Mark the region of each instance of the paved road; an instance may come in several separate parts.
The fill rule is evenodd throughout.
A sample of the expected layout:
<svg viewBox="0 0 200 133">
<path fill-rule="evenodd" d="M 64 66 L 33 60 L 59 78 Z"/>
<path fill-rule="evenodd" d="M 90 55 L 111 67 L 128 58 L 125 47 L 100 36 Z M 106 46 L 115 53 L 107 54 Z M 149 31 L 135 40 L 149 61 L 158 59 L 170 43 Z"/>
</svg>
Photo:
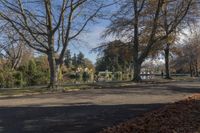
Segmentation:
<svg viewBox="0 0 200 133">
<path fill-rule="evenodd" d="M 24 133 L 28 132 L 33 133 L 91 133 L 99 131 L 103 128 L 114 125 L 118 123 L 137 116 L 141 115 L 146 112 L 160 107 L 168 103 L 176 101 L 184 98 L 195 93 L 200 93 L 200 82 L 194 81 L 196 82 L 181 82 L 161 84 L 133 84 L 131 87 L 115 88 L 93 89 L 83 90 L 75 92 L 61 93 L 19 97 L 17 98 L 0 98 L 0 133 Z"/>
</svg>

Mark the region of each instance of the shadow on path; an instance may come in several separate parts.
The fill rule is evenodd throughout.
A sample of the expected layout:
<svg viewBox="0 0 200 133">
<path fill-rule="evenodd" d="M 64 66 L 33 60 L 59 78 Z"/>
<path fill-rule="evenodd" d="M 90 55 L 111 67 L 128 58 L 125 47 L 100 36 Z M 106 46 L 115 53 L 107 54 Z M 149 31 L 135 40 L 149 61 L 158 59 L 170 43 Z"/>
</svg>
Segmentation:
<svg viewBox="0 0 200 133">
<path fill-rule="evenodd" d="M 99 131 L 106 127 L 111 126 L 124 121 L 128 119 L 133 118 L 146 112 L 163 106 L 163 104 L 150 104 L 116 105 L 87 105 L 87 103 L 72 105 L 64 106 L 66 105 L 55 107 L 4 107 L 0 108 L 0 133 L 27 133 L 25 132 L 32 133 L 94 133 Z"/>
</svg>

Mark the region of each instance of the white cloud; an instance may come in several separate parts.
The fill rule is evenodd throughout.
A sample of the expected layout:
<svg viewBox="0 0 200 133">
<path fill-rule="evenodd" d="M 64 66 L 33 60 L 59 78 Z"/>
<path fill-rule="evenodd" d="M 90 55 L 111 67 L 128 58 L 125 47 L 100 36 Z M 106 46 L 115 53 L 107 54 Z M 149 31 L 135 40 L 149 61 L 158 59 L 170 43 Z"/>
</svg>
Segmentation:
<svg viewBox="0 0 200 133">
<path fill-rule="evenodd" d="M 80 37 L 82 41 L 83 40 L 86 44 L 86 47 L 91 49 L 96 47 L 99 46 L 100 43 L 107 41 L 114 40 L 114 38 L 110 37 L 109 37 L 105 39 L 101 38 L 102 35 L 105 29 L 105 27 L 101 26 L 97 26 L 99 25 L 92 27 L 89 32 L 85 34 Z"/>
</svg>

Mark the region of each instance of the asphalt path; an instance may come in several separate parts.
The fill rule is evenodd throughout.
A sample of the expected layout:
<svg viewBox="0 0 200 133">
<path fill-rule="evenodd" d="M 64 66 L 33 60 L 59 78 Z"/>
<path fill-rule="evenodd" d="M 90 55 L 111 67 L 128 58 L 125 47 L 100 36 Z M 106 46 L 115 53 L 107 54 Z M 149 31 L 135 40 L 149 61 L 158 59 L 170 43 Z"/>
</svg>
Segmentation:
<svg viewBox="0 0 200 133">
<path fill-rule="evenodd" d="M 0 98 L 0 133 L 94 133 L 99 131 L 106 127 L 115 125 L 120 122 L 143 115 L 144 113 L 161 107 L 165 105 L 185 98 L 196 93 L 200 93 L 200 82 L 198 81 L 189 82 L 183 81 L 185 82 L 178 82 L 158 84 L 134 84 L 128 87 L 112 88 L 91 89 L 83 90 L 72 92 L 51 94 L 47 94 L 28 96 L 17 97 L 11 98 Z"/>
</svg>

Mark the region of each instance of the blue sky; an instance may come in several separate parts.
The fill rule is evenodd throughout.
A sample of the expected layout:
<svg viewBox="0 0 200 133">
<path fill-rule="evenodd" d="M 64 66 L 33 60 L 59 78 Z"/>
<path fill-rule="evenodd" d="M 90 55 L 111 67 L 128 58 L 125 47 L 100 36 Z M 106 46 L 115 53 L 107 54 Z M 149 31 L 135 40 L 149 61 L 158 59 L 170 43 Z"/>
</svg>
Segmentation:
<svg viewBox="0 0 200 133">
<path fill-rule="evenodd" d="M 69 45 L 68 50 L 69 48 L 73 56 L 73 53 L 79 53 L 80 51 L 84 54 L 86 58 L 90 59 L 94 64 L 95 62 L 97 57 L 97 53 L 91 53 L 91 49 L 97 47 L 100 43 L 106 41 L 99 37 L 101 37 L 102 33 L 105 29 L 105 28 L 109 23 L 109 21 L 107 20 L 98 19 L 96 23 L 92 25 L 91 23 L 85 28 L 89 31 L 86 33 L 82 33 L 80 36 L 80 40 L 84 41 L 82 42 L 77 43 L 79 44 Z M 34 4 L 30 2 L 31 3 L 25 4 L 24 3 L 26 9 L 32 10 L 39 14 L 38 16 L 39 16 L 44 13 L 41 12 L 45 12 L 42 7 L 42 5 L 40 6 L 41 3 L 38 3 Z M 107 15 L 111 13 L 112 13 L 112 11 L 116 10 L 116 5 L 113 5 L 102 9 L 101 12 L 102 13 Z M 114 1 L 112 0 L 105 0 L 105 3 L 109 5 Z M 76 23 L 73 25 L 77 26 L 78 25 L 79 27 L 79 23 Z M 55 17 L 57 14 L 56 10 L 54 11 L 55 15 L 54 13 Z M 81 16 L 80 19 L 81 20 L 77 19 L 77 20 L 82 21 Z M 59 2 L 57 0 L 53 1 L 55 2 Z M 60 0 L 59 0 L 61 3 L 62 3 Z M 9 0 L 11 1 L 13 0 Z M 57 9 L 56 7 L 55 9 Z M 103 0 L 102 1 L 103 3 Z"/>
<path fill-rule="evenodd" d="M 103 42 L 113 40 L 114 38 L 110 36 L 105 39 L 101 38 L 101 36 L 106 28 L 107 25 L 108 27 L 109 21 L 107 20 L 99 20 L 97 24 L 91 25 L 87 28 L 88 32 L 80 35 L 80 40 L 81 40 L 77 45 L 77 43 L 69 45 L 68 50 L 69 48 L 73 56 L 74 53 L 79 53 L 81 51 L 85 56 L 87 58 L 93 62 L 94 63 L 96 62 L 97 54 L 98 53 L 91 52 L 91 48 L 92 49 L 98 46 Z"/>
<path fill-rule="evenodd" d="M 98 25 L 94 26 L 93 25 L 92 31 L 91 31 L 82 37 L 81 37 L 83 41 L 84 42 L 79 42 L 79 44 L 77 45 L 73 44 L 68 47 L 72 53 L 72 56 L 75 52 L 76 53 L 82 52 L 85 56 L 87 58 L 93 62 L 94 63 L 96 62 L 97 54 L 98 53 L 91 52 L 91 48 L 92 49 L 100 45 L 101 43 L 106 41 L 107 40 L 112 40 L 110 39 L 106 39 L 106 40 L 101 38 L 101 36 L 106 26 Z"/>
<path fill-rule="evenodd" d="M 79 42 L 79 44 L 73 44 L 68 47 L 72 53 L 73 56 L 73 53 L 79 53 L 81 51 L 85 56 L 85 57 L 89 59 L 94 63 L 96 62 L 97 54 L 98 53 L 91 52 L 91 49 L 96 47 L 102 43 L 103 42 L 113 40 L 115 39 L 113 37 L 109 37 L 105 39 L 101 38 L 101 36 L 103 33 L 105 29 L 109 24 L 110 23 L 109 20 L 102 19 L 98 19 L 97 21 L 98 22 L 92 25 L 91 23 L 87 28 L 88 32 L 80 35 L 80 39 L 84 42 Z M 113 5 L 108 7 L 103 12 L 107 14 L 112 14 L 112 13 L 117 10 L 117 5 Z M 109 4 L 113 2 L 113 0 L 109 0 L 107 1 Z"/>
</svg>

